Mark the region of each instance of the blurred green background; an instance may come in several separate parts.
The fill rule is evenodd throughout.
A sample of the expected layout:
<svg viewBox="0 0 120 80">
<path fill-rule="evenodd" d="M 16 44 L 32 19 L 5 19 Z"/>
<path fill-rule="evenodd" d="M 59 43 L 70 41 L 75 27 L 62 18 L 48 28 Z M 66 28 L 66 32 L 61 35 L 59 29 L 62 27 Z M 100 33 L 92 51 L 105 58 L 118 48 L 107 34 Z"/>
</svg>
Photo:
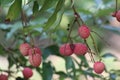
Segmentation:
<svg viewBox="0 0 120 80">
<path fill-rule="evenodd" d="M 21 71 L 24 67 L 28 66 L 33 69 L 34 73 L 34 75 L 29 79 L 32 80 L 120 80 L 120 48 L 120 42 L 119 44 L 120 38 L 120 22 L 119 22 L 113 17 L 111 15 L 115 10 L 115 0 L 72 0 L 75 2 L 71 4 L 71 0 L 0 0 L 0 73 L 3 73 L 8 74 L 3 70 L 8 70 L 16 72 L 9 75 L 9 80 L 24 80 Z M 99 52 L 98 54 L 102 57 L 102 61 L 106 64 L 106 69 L 101 75 L 97 75 L 93 70 L 93 63 L 90 58 L 89 53 L 84 56 L 80 56 L 72 55 L 69 57 L 65 57 L 60 55 L 59 50 L 59 46 L 67 42 L 67 37 L 68 33 L 67 29 L 69 23 L 70 25 L 74 18 L 74 14 L 72 8 L 71 9 L 72 4 L 74 4 L 77 11 L 80 15 L 83 20 L 87 25 L 90 29 L 98 33 L 105 40 L 102 40 L 94 33 L 92 31 L 91 33 L 93 36 Z M 34 41 L 34 45 L 40 47 L 42 51 L 42 64 L 37 68 L 32 67 L 28 61 L 28 57 L 23 57 L 19 51 L 19 46 L 24 40 L 24 35 L 27 35 L 29 32 L 33 38 Z M 83 41 L 78 35 L 78 29 L 79 25 L 75 24 L 71 34 L 74 43 L 80 42 L 84 42 Z M 26 20 L 27 24 L 23 28 L 21 17 L 21 10 L 26 16 Z M 93 51 L 95 51 L 94 47 L 93 42 L 90 37 L 87 40 L 90 47 Z M 93 56 L 97 62 L 99 59 L 99 58 L 97 54 Z M 25 40 L 29 43 L 30 43 L 30 38 L 28 35 Z M 120 1 L 118 0 L 118 11 L 120 8 Z M 106 42 L 110 44 L 109 46 L 103 41 L 108 41 Z M 8 51 L 9 48 L 11 52 Z"/>
</svg>

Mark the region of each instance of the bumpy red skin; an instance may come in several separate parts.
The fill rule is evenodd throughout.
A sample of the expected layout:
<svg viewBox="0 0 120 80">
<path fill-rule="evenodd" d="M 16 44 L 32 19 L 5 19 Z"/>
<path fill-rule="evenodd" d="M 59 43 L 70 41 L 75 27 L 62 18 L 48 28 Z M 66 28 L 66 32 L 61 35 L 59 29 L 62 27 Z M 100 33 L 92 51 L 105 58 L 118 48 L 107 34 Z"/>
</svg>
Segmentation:
<svg viewBox="0 0 120 80">
<path fill-rule="evenodd" d="M 34 53 L 36 54 L 30 54 L 29 57 L 29 61 L 31 65 L 35 67 L 39 67 L 39 66 L 41 63 L 42 59 L 40 54 Z"/>
<path fill-rule="evenodd" d="M 94 70 L 97 74 L 101 74 L 105 69 L 105 66 L 103 62 L 97 61 L 99 62 L 95 62 L 93 68 L 94 66 Z"/>
<path fill-rule="evenodd" d="M 24 78 L 28 79 L 28 78 L 32 77 L 33 73 L 32 69 L 31 69 L 27 67 L 26 68 L 25 67 L 23 71 L 22 71 Z"/>
<path fill-rule="evenodd" d="M 79 35 L 81 38 L 86 39 L 90 36 L 90 30 L 86 25 L 82 25 L 78 30 Z"/>
<path fill-rule="evenodd" d="M 119 11 L 118 10 L 116 14 L 116 18 L 120 23 L 120 10 Z"/>
<path fill-rule="evenodd" d="M 69 43 L 65 44 L 64 44 L 60 46 L 59 51 L 61 55 L 65 56 L 69 56 L 73 54 L 73 49 L 71 48 Z"/>
<path fill-rule="evenodd" d="M 77 55 L 85 55 L 87 53 L 88 49 L 86 45 L 82 43 L 77 43 L 75 44 L 74 53 Z"/>
<path fill-rule="evenodd" d="M 0 80 L 8 80 L 8 76 L 4 74 L 0 74 Z"/>
<path fill-rule="evenodd" d="M 30 49 L 29 48 L 29 53 L 30 55 L 35 53 L 38 54 L 42 55 L 42 53 L 40 49 L 41 48 L 35 47 Z"/>
<path fill-rule="evenodd" d="M 29 51 L 30 47 L 30 45 L 28 43 L 24 43 L 20 45 L 19 49 L 22 55 L 24 56 L 28 56 Z"/>
</svg>

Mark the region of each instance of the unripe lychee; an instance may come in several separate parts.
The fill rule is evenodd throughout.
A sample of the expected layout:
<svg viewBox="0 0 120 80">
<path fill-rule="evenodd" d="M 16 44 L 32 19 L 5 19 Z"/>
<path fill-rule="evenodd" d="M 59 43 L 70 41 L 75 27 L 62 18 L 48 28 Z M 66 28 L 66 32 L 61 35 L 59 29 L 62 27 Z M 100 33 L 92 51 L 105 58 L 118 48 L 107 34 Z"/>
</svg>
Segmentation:
<svg viewBox="0 0 120 80">
<path fill-rule="evenodd" d="M 85 55 L 87 53 L 88 49 L 86 45 L 82 43 L 77 43 L 75 44 L 74 53 L 77 55 Z"/>
<path fill-rule="evenodd" d="M 30 49 L 29 50 L 29 54 L 38 54 L 42 55 L 42 53 L 40 49 L 41 48 L 35 47 Z"/>
<path fill-rule="evenodd" d="M 28 78 L 32 77 L 33 73 L 32 69 L 31 69 L 27 67 L 26 68 L 25 67 L 23 71 L 22 71 L 24 78 L 28 79 Z"/>
<path fill-rule="evenodd" d="M 36 54 L 29 54 L 29 62 L 30 62 L 32 66 L 36 67 L 40 67 L 39 66 L 41 63 L 42 59 L 40 54 L 34 53 Z"/>
<path fill-rule="evenodd" d="M 59 51 L 61 55 L 65 56 L 69 56 L 73 54 L 74 48 L 74 44 L 72 44 L 66 43 L 68 44 L 64 44 L 60 46 Z"/>
<path fill-rule="evenodd" d="M 82 25 L 82 27 L 81 25 L 78 31 L 80 37 L 84 39 L 88 38 L 90 34 L 90 30 L 86 25 Z"/>
<path fill-rule="evenodd" d="M 8 76 L 4 74 L 0 74 L 0 80 L 8 80 Z"/>
<path fill-rule="evenodd" d="M 30 47 L 30 45 L 28 43 L 24 43 L 20 45 L 19 49 L 22 55 L 24 56 L 28 56 L 29 51 Z"/>
<path fill-rule="evenodd" d="M 95 62 L 94 65 L 94 70 L 97 74 L 101 74 L 105 69 L 105 66 L 103 62 L 97 61 L 99 62 Z"/>
<path fill-rule="evenodd" d="M 120 10 L 119 11 L 118 10 L 116 14 L 116 18 L 120 23 Z"/>
</svg>

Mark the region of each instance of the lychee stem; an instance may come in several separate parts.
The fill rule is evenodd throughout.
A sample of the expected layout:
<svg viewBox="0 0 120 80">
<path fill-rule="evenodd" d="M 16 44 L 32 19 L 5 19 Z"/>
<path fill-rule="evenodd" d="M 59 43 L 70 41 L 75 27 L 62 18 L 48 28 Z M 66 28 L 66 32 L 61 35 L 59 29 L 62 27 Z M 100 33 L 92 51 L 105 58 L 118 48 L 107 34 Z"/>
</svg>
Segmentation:
<svg viewBox="0 0 120 80">
<path fill-rule="evenodd" d="M 72 0 L 71 0 L 72 6 L 73 12 L 74 10 L 74 15 L 76 19 L 76 21 L 80 27 L 80 24 L 78 18 L 79 18 L 82 24 L 85 24 L 81 17 L 77 12 L 74 5 L 74 1 Z"/>
<path fill-rule="evenodd" d="M 99 51 L 96 44 L 94 39 L 91 33 L 90 36 L 92 40 L 94 47 L 99 58 L 101 61 L 101 58 L 99 54 Z"/>
<path fill-rule="evenodd" d="M 95 62 L 94 58 L 92 54 L 92 52 L 85 38 L 84 41 L 86 45 L 88 48 L 90 54 L 91 60 L 91 61 Z"/>
</svg>

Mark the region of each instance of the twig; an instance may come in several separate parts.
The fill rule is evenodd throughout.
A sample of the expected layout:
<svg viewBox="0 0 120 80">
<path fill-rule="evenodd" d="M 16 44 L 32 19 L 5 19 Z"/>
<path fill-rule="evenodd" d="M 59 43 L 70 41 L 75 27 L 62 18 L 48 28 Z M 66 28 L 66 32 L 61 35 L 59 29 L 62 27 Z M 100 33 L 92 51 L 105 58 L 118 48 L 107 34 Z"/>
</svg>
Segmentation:
<svg viewBox="0 0 120 80">
<path fill-rule="evenodd" d="M 90 52 L 91 61 L 95 62 L 94 57 L 93 58 L 92 52 L 85 38 L 84 41 L 88 48 L 89 54 Z"/>
<path fill-rule="evenodd" d="M 94 47 L 98 56 L 99 56 L 99 57 L 101 61 L 101 57 L 100 57 L 98 49 L 95 42 L 93 37 L 91 33 L 90 36 L 92 40 Z"/>
</svg>

